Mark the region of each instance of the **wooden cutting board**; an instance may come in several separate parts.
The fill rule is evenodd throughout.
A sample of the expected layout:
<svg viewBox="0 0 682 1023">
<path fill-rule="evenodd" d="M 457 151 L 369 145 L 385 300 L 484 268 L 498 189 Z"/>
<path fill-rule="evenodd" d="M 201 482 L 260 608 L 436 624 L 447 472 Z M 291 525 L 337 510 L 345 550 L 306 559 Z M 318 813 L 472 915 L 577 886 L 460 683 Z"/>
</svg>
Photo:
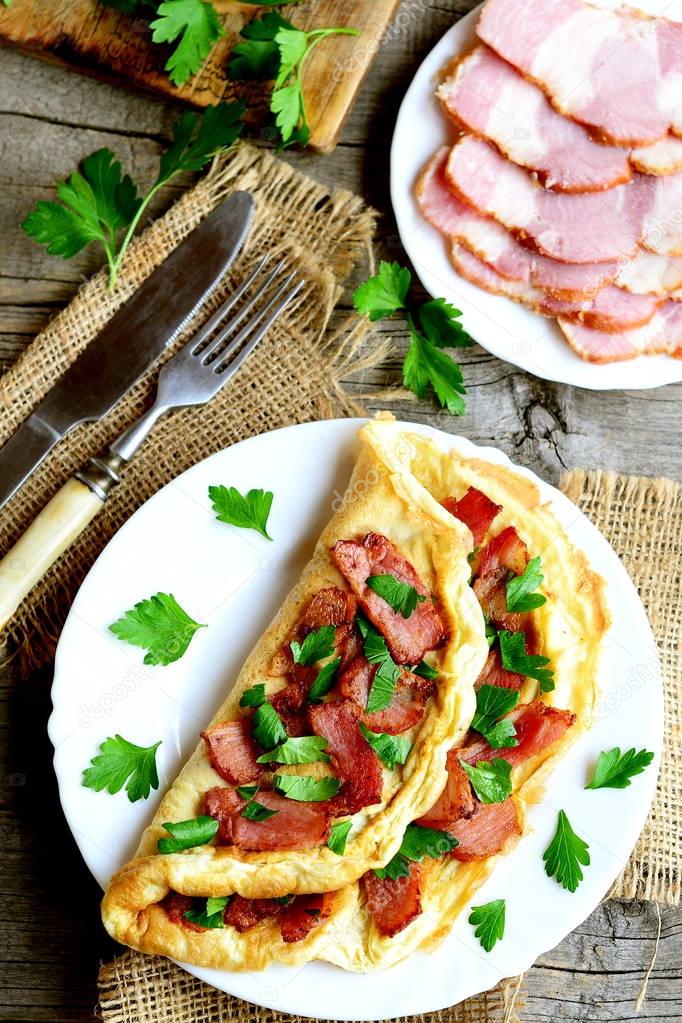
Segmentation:
<svg viewBox="0 0 682 1023">
<path fill-rule="evenodd" d="M 149 19 L 134 14 L 125 15 L 96 0 L 13 0 L 10 7 L 0 6 L 0 41 L 102 78 L 141 87 L 167 98 L 177 98 L 199 107 L 242 96 L 248 100 L 253 122 L 263 124 L 267 115 L 267 86 L 262 83 L 233 83 L 226 76 L 226 65 L 243 25 L 268 9 L 230 0 L 215 0 L 226 34 L 214 46 L 201 71 L 181 88 L 173 86 L 163 68 L 171 49 L 151 42 Z M 311 146 L 321 152 L 329 152 L 337 142 L 342 126 L 377 50 L 399 0 L 310 0 L 299 5 L 280 8 L 280 13 L 305 30 L 318 27 L 351 27 L 361 30 L 360 37 L 331 37 L 319 45 L 306 63 L 303 82 L 308 117 L 311 128 Z"/>
</svg>

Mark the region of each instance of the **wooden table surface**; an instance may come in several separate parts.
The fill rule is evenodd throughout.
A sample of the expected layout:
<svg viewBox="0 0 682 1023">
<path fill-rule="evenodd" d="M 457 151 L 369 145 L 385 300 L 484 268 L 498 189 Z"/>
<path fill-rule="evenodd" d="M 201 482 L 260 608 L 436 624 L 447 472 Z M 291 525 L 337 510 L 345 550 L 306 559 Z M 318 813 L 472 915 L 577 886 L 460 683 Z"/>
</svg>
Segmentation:
<svg viewBox="0 0 682 1023">
<path fill-rule="evenodd" d="M 47 734 L 50 676 L 48 670 L 17 686 L 7 668 L 1 676 L 0 933 L 0 1021 L 66 1023 L 93 1020 L 97 963 L 116 952 L 98 922 L 98 889 L 82 863 L 61 815 Z M 0 51 L 0 365 L 7 366 L 101 262 L 93 249 L 68 262 L 49 255 L 19 230 L 19 223 L 37 199 L 53 197 L 53 181 L 68 174 L 80 159 L 100 146 L 110 146 L 139 181 L 151 181 L 158 156 L 179 108 L 106 85 L 12 51 Z M 387 399 L 381 392 L 397 384 L 406 337 L 403 325 L 391 322 L 378 328 L 395 342 L 395 354 L 377 370 L 347 384 L 351 390 L 369 392 L 369 408 L 391 407 L 396 413 L 467 436 L 477 443 L 493 443 L 552 483 L 570 467 L 605 467 L 624 472 L 680 478 L 680 384 L 649 391 L 591 392 L 538 380 L 476 348 L 461 353 L 468 394 L 466 416 L 453 420 L 401 391 Z M 682 913 L 661 909 L 661 941 L 643 1009 L 637 1015 L 635 1002 L 654 949 L 658 920 L 655 906 L 607 901 L 529 973 L 525 1021 L 682 1020 Z M 384 257 L 403 259 L 388 199 L 388 158 L 391 133 L 399 103 L 417 63 L 457 17 L 474 5 L 468 0 L 404 0 L 335 153 L 325 157 L 291 152 L 285 158 L 328 185 L 343 185 L 361 194 L 382 213 L 379 232 Z M 166 208 L 185 180 L 160 195 L 156 210 Z"/>
</svg>

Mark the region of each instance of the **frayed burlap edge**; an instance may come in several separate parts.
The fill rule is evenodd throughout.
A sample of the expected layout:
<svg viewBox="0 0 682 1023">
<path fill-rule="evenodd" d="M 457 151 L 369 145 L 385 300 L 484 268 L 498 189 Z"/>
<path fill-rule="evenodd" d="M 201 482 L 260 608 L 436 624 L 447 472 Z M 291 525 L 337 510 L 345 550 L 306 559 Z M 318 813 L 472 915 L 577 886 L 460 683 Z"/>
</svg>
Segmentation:
<svg viewBox="0 0 682 1023">
<path fill-rule="evenodd" d="M 210 172 L 132 244 L 113 292 L 108 289 L 105 271 L 86 283 L 66 309 L 55 318 L 0 381 L 0 444 L 9 437 L 108 319 L 170 251 L 221 201 L 238 188 L 251 191 L 256 198 L 257 214 L 245 250 L 222 284 L 169 350 L 103 421 L 72 430 L 3 511 L 2 549 L 6 552 L 60 485 L 90 457 L 102 449 L 150 403 L 159 365 L 179 347 L 265 252 L 283 257 L 306 278 L 306 286 L 230 384 L 207 407 L 174 414 L 162 422 L 125 472 L 124 482 L 116 488 L 97 518 L 58 561 L 21 605 L 8 629 L 9 646 L 20 652 L 19 672 L 27 672 L 50 660 L 73 596 L 95 558 L 121 524 L 158 488 L 206 455 L 254 434 L 298 422 L 361 412 L 360 403 L 345 391 L 341 380 L 363 372 L 384 357 L 385 345 L 369 351 L 363 348 L 369 329 L 367 322 L 351 315 L 330 338 L 326 330 L 345 278 L 361 258 L 369 257 L 375 214 L 350 192 L 339 190 L 331 192 L 265 151 L 244 143 L 215 162 Z"/>
<path fill-rule="evenodd" d="M 98 979 L 99 999 L 99 1016 L 106 1023 L 229 1023 L 304 1023 L 306 1017 L 294 1016 L 276 1010 L 262 1008 L 224 993 L 201 982 L 165 958 L 128 951 L 101 967 Z M 397 1023 L 459 1023 L 520 1023 L 519 1011 L 523 1009 L 525 993 L 520 978 L 514 978 L 453 1007 L 436 1012 L 397 1018 Z M 269 984 L 264 984 L 263 998 L 270 1001 L 277 1001 L 277 992 Z"/>
<path fill-rule="evenodd" d="M 645 826 L 627 865 L 609 893 L 610 897 L 645 900 L 672 906 L 679 906 L 682 880 L 682 755 L 680 749 L 682 734 L 682 669 L 679 652 L 682 644 L 682 494 L 680 486 L 669 480 L 618 475 L 612 472 L 574 470 L 563 477 L 560 488 L 591 520 L 608 539 L 621 558 L 643 601 L 657 644 L 663 673 L 665 740 L 655 799 Z M 656 665 L 642 664 L 640 676 L 623 683 L 637 685 L 659 672 Z"/>
</svg>

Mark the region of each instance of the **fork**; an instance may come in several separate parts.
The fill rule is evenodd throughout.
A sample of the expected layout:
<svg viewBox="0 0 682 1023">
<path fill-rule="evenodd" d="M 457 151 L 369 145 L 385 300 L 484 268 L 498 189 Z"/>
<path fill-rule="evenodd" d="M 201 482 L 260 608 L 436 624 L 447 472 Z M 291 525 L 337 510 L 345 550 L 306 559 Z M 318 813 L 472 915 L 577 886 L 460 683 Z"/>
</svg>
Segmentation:
<svg viewBox="0 0 682 1023">
<path fill-rule="evenodd" d="M 121 480 L 120 472 L 144 442 L 159 419 L 171 410 L 206 404 L 226 385 L 257 346 L 267 331 L 299 292 L 305 282 L 294 271 L 287 273 L 284 259 L 268 270 L 269 256 L 265 256 L 250 274 L 197 332 L 160 370 L 154 403 L 142 416 L 115 439 L 101 456 L 91 458 L 85 467 L 68 480 L 46 506 L 0 563 L 0 628 L 4 627 L 20 603 L 49 568 L 99 512 L 111 491 Z"/>
</svg>

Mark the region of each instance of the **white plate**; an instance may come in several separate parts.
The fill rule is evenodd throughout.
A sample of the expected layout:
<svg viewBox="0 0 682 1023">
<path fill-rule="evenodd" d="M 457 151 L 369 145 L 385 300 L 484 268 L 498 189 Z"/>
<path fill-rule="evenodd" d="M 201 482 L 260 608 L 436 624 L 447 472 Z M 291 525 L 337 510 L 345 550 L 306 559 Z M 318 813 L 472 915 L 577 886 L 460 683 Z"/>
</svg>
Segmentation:
<svg viewBox="0 0 682 1023">
<path fill-rule="evenodd" d="M 460 277 L 449 261 L 446 240 L 421 214 L 414 196 L 415 183 L 423 167 L 441 145 L 455 140 L 456 133 L 443 114 L 434 93 L 440 71 L 448 62 L 470 50 L 476 42 L 475 30 L 480 6 L 452 26 L 420 66 L 403 100 L 396 123 L 391 152 L 391 199 L 402 243 L 424 287 L 434 297 L 445 297 L 463 312 L 463 322 L 467 330 L 481 346 L 500 358 L 542 378 L 597 390 L 650 388 L 682 380 L 682 362 L 666 355 L 652 356 L 606 365 L 591 364 L 579 358 L 568 345 L 555 322 L 503 297 L 491 295 Z M 662 0 L 652 0 L 651 7 Z"/>
<path fill-rule="evenodd" d="M 295 581 L 345 489 L 358 448 L 356 434 L 361 420 L 336 420 L 291 427 L 245 441 L 194 466 L 151 498 L 119 531 L 96 562 L 77 595 L 59 642 L 52 695 L 54 708 L 49 729 L 63 810 L 87 865 L 103 887 L 115 869 L 129 859 L 162 794 L 197 743 L 197 736 L 224 698 L 245 657 Z M 537 482 L 575 542 L 607 580 L 614 621 L 607 637 L 603 672 L 604 708 L 594 729 L 571 750 L 554 775 L 547 799 L 530 812 L 531 831 L 476 896 L 476 904 L 504 895 L 508 903 L 506 936 L 489 956 L 482 951 L 463 912 L 451 935 L 431 957 L 418 954 L 389 971 L 362 976 L 317 962 L 300 969 L 273 967 L 261 974 L 240 974 L 188 967 L 191 972 L 224 991 L 271 1008 L 305 1016 L 365 1020 L 441 1009 L 522 971 L 574 928 L 595 908 L 626 861 L 645 820 L 655 787 L 656 764 L 624 791 L 584 791 L 583 785 L 599 751 L 616 745 L 645 747 L 660 752 L 662 741 L 662 695 L 655 644 L 641 603 L 617 556 L 593 526 L 562 494 L 521 470 Z M 160 590 L 172 592 L 190 615 L 210 626 L 197 632 L 184 658 L 168 667 L 144 667 L 141 650 L 116 640 L 107 627 L 137 601 Z M 83 788 L 80 776 L 105 737 L 118 733 L 143 746 L 163 739 L 158 755 L 160 789 L 148 801 L 131 804 L 123 792 L 113 796 Z M 206 488 L 215 483 L 273 489 L 275 496 L 270 522 L 272 544 L 255 533 L 218 523 L 211 511 Z M 590 844 L 593 861 L 577 894 L 570 895 L 544 874 L 541 855 L 555 828 L 557 807 L 565 808 L 575 828 Z M 475 453 L 499 464 L 510 464 L 504 454 L 416 424 L 410 427 L 470 456 Z"/>
</svg>

